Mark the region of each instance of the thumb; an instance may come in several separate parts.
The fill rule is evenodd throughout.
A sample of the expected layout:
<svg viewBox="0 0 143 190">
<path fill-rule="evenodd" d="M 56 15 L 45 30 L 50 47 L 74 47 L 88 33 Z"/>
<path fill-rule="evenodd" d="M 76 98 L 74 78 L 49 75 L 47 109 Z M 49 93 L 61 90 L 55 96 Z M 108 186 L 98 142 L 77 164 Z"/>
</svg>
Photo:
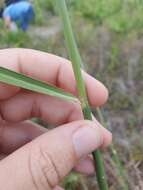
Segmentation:
<svg viewBox="0 0 143 190">
<path fill-rule="evenodd" d="M 5 187 L 5 190 L 28 190 L 26 189 L 35 190 L 47 190 L 51 189 L 57 185 L 60 181 L 75 165 L 80 158 L 89 153 L 98 147 L 104 144 L 104 145 L 108 144 L 111 140 L 111 134 L 105 129 L 96 125 L 99 125 L 95 122 L 87 121 L 77 121 L 72 123 L 67 124 L 52 130 L 45 134 L 39 137 L 15 152 L 0 162 L 0 180 L 1 178 L 0 186 Z"/>
</svg>

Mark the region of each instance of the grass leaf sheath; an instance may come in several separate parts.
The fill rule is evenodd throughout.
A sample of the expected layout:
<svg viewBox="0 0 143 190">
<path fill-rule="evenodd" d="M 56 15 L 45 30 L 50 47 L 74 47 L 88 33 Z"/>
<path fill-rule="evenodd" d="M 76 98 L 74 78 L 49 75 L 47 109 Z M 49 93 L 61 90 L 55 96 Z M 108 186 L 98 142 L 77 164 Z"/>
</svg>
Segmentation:
<svg viewBox="0 0 143 190">
<path fill-rule="evenodd" d="M 72 63 L 74 73 L 76 81 L 78 94 L 78 97 L 81 103 L 83 114 L 84 114 L 84 118 L 90 120 L 92 119 L 92 116 L 91 111 L 89 106 L 84 83 L 82 76 L 81 69 L 82 62 L 76 43 L 73 33 L 72 28 L 70 21 L 68 12 L 65 0 L 56 0 L 57 6 L 59 10 L 59 14 L 60 14 L 63 25 L 64 32 L 66 44 L 68 51 L 69 56 Z M 96 164 L 96 169 L 97 179 L 99 187 L 100 190 L 108 190 L 108 187 L 105 175 L 102 157 L 100 151 L 101 150 L 96 150 L 96 151 L 92 153 L 94 158 L 95 166 Z"/>
</svg>

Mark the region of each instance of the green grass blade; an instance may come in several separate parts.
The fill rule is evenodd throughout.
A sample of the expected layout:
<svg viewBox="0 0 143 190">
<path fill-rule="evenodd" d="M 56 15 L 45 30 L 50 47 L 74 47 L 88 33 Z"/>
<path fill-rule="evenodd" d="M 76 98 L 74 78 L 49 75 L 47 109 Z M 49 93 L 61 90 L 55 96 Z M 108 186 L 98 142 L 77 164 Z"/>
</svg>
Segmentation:
<svg viewBox="0 0 143 190">
<path fill-rule="evenodd" d="M 63 90 L 51 85 L 39 80 L 34 79 L 25 75 L 12 71 L 3 67 L 0 67 L 0 81 L 7 84 L 16 86 L 33 91 L 44 94 L 61 98 L 68 100 L 74 101 L 78 101 L 76 100 L 78 99 L 71 94 L 63 91 Z"/>
<path fill-rule="evenodd" d="M 89 108 L 88 100 L 85 87 L 84 81 L 82 77 L 81 68 L 81 59 L 73 33 L 67 8 L 65 0 L 56 0 L 57 5 L 61 18 L 63 25 L 64 32 L 66 44 L 68 49 L 68 51 L 72 65 L 76 81 L 78 94 L 79 100 L 80 100 L 82 109 L 84 116 L 85 119 L 92 120 L 91 111 L 90 106 Z M 98 180 L 99 189 L 102 190 L 108 190 L 108 186 L 106 177 L 104 169 L 103 160 L 101 155 L 100 150 L 97 150 L 92 153 L 94 158 L 94 162 L 96 166 L 97 182 Z"/>
</svg>

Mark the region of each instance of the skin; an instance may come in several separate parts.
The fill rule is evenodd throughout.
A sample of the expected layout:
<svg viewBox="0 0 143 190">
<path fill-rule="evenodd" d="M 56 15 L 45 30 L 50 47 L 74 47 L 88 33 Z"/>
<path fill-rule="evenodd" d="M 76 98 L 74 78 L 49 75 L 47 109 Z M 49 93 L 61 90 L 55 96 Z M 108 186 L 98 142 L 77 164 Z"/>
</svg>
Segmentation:
<svg viewBox="0 0 143 190">
<path fill-rule="evenodd" d="M 7 29 L 10 29 L 11 22 L 11 18 L 8 16 L 6 16 L 2 19 L 4 20 L 4 24 Z"/>
<path fill-rule="evenodd" d="M 93 122 L 89 121 L 84 121 L 79 104 L 62 100 L 58 98 L 47 96 L 21 89 L 17 87 L 6 85 L 0 82 L 0 159 L 0 186 L 7 190 L 46 190 L 53 189 L 59 190 L 63 188 L 57 186 L 62 179 L 74 168 L 76 170 L 86 174 L 90 174 L 94 172 L 94 169 L 91 156 L 88 156 L 94 149 L 107 146 L 111 141 L 111 133 L 105 129 L 95 120 Z M 27 75 L 37 79 L 43 80 L 59 87 L 76 95 L 76 86 L 71 66 L 67 60 L 50 54 L 38 51 L 26 49 L 7 49 L 5 50 L 0 50 L 0 66 L 8 68 Z M 83 75 L 85 82 L 88 96 L 91 106 L 100 106 L 106 102 L 108 95 L 107 89 L 98 81 L 83 71 Z M 48 131 L 40 126 L 28 120 L 33 117 L 38 117 L 47 122 L 59 126 L 54 129 Z"/>
</svg>

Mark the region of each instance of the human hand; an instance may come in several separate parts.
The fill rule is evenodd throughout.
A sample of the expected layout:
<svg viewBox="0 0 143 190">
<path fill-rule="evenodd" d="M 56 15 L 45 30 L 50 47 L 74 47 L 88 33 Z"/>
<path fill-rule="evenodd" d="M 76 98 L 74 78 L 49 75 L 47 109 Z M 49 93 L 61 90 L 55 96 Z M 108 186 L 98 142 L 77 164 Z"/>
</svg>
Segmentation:
<svg viewBox="0 0 143 190">
<path fill-rule="evenodd" d="M 0 162 L 0 186 L 7 190 L 47 190 L 61 187 L 56 187 L 60 181 L 65 176 L 74 168 L 77 170 L 88 174 L 93 172 L 92 160 L 87 155 L 97 148 L 99 147 L 108 145 L 111 140 L 111 133 L 102 127 L 100 125 L 97 121 L 84 121 L 80 107 L 78 103 L 69 102 L 55 97 L 48 96 L 0 83 L 0 153 L 3 158 Z M 0 66 L 19 72 L 37 79 L 46 81 L 74 94 L 76 94 L 76 86 L 71 66 L 67 60 L 53 55 L 34 50 L 18 49 L 9 49 L 5 50 L 0 50 Z M 100 106 L 105 102 L 108 96 L 108 93 L 106 89 L 101 83 L 85 73 L 83 73 L 85 81 L 88 96 L 91 106 Z M 27 120 L 33 117 L 38 117 L 47 122 L 53 124 L 60 126 L 49 131 Z"/>
<path fill-rule="evenodd" d="M 10 17 L 8 16 L 4 16 L 3 18 L 5 26 L 6 29 L 10 29 L 11 23 L 12 22 Z"/>
</svg>

